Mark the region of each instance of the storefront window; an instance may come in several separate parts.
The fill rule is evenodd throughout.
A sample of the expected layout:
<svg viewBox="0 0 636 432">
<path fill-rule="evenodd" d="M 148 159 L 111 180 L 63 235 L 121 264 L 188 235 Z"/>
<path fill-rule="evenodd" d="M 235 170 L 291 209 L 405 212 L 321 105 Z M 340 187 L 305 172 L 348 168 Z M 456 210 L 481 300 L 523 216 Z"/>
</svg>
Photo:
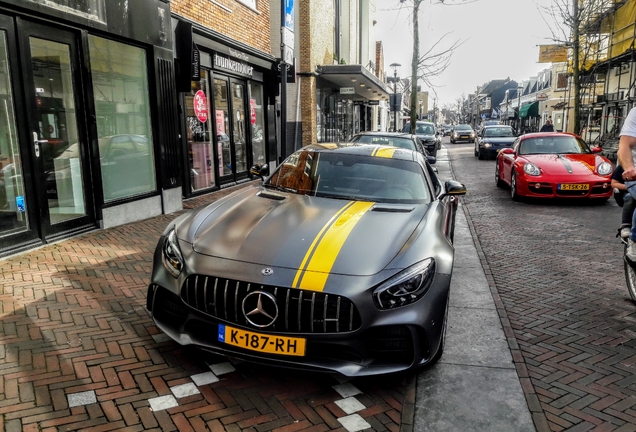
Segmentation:
<svg viewBox="0 0 636 432">
<path fill-rule="evenodd" d="M 15 114 L 13 108 L 13 101 L 6 43 L 6 36 L 4 32 L 0 32 L 0 130 L 4 132 L 0 134 L 0 236 L 12 232 L 21 231 L 27 228 L 26 209 L 21 162 L 16 131 Z"/>
<path fill-rule="evenodd" d="M 64 12 L 71 13 L 93 20 L 102 22 L 106 22 L 105 5 L 105 0 L 29 0 L 29 1 L 60 10 Z"/>
<path fill-rule="evenodd" d="M 243 172 L 247 170 L 246 134 L 246 125 L 244 99 L 244 84 L 234 83 L 232 85 L 232 92 L 233 98 L 232 102 L 233 112 L 233 134 L 235 149 L 236 172 Z"/>
<path fill-rule="evenodd" d="M 202 70 L 200 82 L 192 82 L 192 91 L 186 95 L 186 126 L 189 157 L 191 185 L 191 190 L 195 191 L 215 186 L 215 175 L 213 163 L 214 159 L 211 127 L 209 100 L 208 70 Z"/>
<path fill-rule="evenodd" d="M 230 140 L 228 135 L 229 131 L 229 122 L 227 84 L 224 80 L 215 79 L 214 81 L 215 121 L 217 138 L 219 173 L 223 176 L 232 174 Z"/>
<path fill-rule="evenodd" d="M 142 49 L 94 36 L 89 36 L 90 57 L 98 134 L 104 198 L 105 202 L 149 192 L 156 190 L 156 181 L 147 76 L 146 53 Z"/>
<path fill-rule="evenodd" d="M 252 146 L 252 164 L 262 164 L 266 162 L 265 152 L 266 154 L 264 134 L 264 116 L 263 93 L 263 88 L 262 84 L 250 82 L 250 120 L 252 127 L 252 134 L 251 138 Z"/>
</svg>

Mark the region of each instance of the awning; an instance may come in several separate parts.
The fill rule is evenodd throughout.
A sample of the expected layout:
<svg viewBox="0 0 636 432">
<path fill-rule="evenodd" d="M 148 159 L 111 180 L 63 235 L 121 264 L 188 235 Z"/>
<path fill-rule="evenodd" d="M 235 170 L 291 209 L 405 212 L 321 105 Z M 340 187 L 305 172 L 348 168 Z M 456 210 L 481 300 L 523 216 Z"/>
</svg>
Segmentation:
<svg viewBox="0 0 636 432">
<path fill-rule="evenodd" d="M 343 89 L 340 94 L 349 94 L 351 98 L 359 98 L 369 100 L 388 100 L 389 94 L 386 84 L 381 81 L 367 69 L 361 65 L 322 65 L 317 68 L 318 75 L 323 79 L 331 83 L 334 87 Z"/>
<path fill-rule="evenodd" d="M 521 118 L 530 117 L 538 117 L 539 115 L 538 111 L 539 101 L 538 101 L 533 102 L 533 103 L 521 106 L 519 113 L 519 117 Z"/>
</svg>

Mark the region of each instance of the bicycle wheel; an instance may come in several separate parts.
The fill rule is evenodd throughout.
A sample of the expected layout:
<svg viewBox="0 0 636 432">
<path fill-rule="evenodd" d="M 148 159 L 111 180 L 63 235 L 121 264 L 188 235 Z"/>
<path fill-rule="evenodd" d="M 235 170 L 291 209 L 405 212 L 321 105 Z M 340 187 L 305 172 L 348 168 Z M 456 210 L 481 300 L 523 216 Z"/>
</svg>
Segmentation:
<svg viewBox="0 0 636 432">
<path fill-rule="evenodd" d="M 625 277 L 628 291 L 633 301 L 636 302 L 636 264 L 631 264 L 624 256 L 624 265 Z"/>
</svg>

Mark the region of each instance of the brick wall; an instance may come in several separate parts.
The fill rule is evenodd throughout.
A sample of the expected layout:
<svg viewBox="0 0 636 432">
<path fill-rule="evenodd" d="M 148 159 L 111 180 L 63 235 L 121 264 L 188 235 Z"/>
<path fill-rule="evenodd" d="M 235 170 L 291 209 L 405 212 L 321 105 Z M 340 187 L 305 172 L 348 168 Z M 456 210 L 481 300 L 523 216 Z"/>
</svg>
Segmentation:
<svg viewBox="0 0 636 432">
<path fill-rule="evenodd" d="M 256 0 L 257 12 L 235 0 L 172 0 L 170 6 L 173 12 L 238 41 L 242 42 L 267 53 L 271 53 L 270 38 L 270 9 L 268 0 Z"/>
</svg>

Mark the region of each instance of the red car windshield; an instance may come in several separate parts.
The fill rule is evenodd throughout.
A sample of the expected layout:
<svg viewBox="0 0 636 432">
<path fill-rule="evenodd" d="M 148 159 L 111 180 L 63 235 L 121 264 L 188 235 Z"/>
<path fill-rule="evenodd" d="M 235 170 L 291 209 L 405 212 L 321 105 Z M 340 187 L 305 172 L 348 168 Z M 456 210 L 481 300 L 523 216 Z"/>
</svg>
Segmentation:
<svg viewBox="0 0 636 432">
<path fill-rule="evenodd" d="M 536 137 L 525 139 L 520 143 L 519 152 L 520 155 L 544 154 L 586 154 L 591 152 L 589 148 L 584 141 L 573 136 L 548 136 L 544 137 Z"/>
</svg>

